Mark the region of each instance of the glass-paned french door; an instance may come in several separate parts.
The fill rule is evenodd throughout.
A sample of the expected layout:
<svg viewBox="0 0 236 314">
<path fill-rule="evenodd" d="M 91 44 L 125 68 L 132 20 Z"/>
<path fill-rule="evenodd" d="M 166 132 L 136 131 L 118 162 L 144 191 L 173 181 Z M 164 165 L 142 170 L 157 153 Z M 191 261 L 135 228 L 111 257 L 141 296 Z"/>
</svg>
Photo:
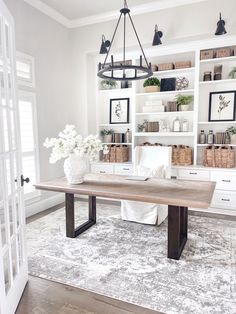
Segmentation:
<svg viewBox="0 0 236 314">
<path fill-rule="evenodd" d="M 27 265 L 24 236 L 25 232 L 25 220 L 23 202 L 23 190 L 21 184 L 21 158 L 18 108 L 16 96 L 16 77 L 15 56 L 14 33 L 14 22 L 3 1 L 0 0 L 0 314 L 13 314 L 18 303 L 27 280 Z"/>
</svg>

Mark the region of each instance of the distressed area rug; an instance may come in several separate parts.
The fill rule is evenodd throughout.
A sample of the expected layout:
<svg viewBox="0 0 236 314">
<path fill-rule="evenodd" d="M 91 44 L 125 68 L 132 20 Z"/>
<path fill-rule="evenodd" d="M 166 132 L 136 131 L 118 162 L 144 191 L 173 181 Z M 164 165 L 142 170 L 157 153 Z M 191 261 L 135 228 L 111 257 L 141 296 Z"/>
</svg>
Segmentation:
<svg viewBox="0 0 236 314">
<path fill-rule="evenodd" d="M 217 219 L 193 216 L 189 216 L 189 235 L 185 248 L 179 261 L 171 260 L 166 257 L 167 251 L 167 226 L 166 222 L 159 227 L 143 225 L 120 220 L 120 210 L 117 206 L 99 204 L 97 210 L 97 224 L 75 239 L 65 238 L 65 210 L 61 209 L 28 224 L 27 231 L 29 262 L 29 268 L 30 274 L 88 290 L 114 298 L 166 313 L 191 314 L 236 314 L 236 222 Z M 76 216 L 77 224 L 87 220 L 87 204 L 83 202 L 76 202 Z"/>
</svg>

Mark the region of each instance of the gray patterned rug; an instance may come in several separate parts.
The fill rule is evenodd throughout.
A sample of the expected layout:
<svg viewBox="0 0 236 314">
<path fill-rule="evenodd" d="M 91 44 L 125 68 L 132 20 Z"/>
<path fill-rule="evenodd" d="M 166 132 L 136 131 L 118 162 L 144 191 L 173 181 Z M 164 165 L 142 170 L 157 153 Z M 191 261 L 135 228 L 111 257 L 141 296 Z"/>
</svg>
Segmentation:
<svg viewBox="0 0 236 314">
<path fill-rule="evenodd" d="M 236 314 L 236 222 L 217 219 L 193 216 L 189 216 L 189 237 L 180 261 L 171 260 L 166 258 L 167 238 L 167 222 L 158 227 L 138 224 L 127 222 L 121 220 L 119 207 L 112 205 L 98 205 L 98 215 L 97 224 L 75 239 L 65 238 L 65 220 L 64 209 L 58 210 L 27 225 L 27 231 L 30 274 L 70 285 L 166 313 L 201 314 Z M 86 219 L 87 211 L 87 204 L 83 202 L 76 203 L 77 211 L 77 223 Z"/>
</svg>

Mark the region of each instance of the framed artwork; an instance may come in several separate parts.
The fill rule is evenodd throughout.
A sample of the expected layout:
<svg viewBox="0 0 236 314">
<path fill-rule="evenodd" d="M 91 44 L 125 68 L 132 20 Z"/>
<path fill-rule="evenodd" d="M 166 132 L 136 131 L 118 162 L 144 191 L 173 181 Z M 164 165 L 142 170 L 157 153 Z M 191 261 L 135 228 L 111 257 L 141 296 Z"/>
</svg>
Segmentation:
<svg viewBox="0 0 236 314">
<path fill-rule="evenodd" d="M 110 124 L 124 124 L 129 123 L 129 105 L 130 99 L 128 98 L 121 98 L 117 99 L 110 99 Z"/>
<path fill-rule="evenodd" d="M 209 104 L 209 114 L 208 121 L 235 121 L 236 98 L 236 91 L 223 91 L 221 92 L 212 92 L 210 93 Z"/>
</svg>

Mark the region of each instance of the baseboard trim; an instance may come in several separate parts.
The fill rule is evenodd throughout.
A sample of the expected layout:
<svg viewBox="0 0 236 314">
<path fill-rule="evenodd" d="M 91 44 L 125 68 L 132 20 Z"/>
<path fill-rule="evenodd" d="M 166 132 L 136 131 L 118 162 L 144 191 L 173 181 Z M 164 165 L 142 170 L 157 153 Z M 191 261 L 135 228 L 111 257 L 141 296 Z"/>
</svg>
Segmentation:
<svg viewBox="0 0 236 314">
<path fill-rule="evenodd" d="M 26 212 L 26 218 L 30 217 L 36 214 L 46 210 L 59 204 L 64 202 L 64 193 L 59 193 L 59 194 L 49 197 L 48 198 L 35 201 L 34 203 L 28 204 L 25 206 Z"/>
</svg>

